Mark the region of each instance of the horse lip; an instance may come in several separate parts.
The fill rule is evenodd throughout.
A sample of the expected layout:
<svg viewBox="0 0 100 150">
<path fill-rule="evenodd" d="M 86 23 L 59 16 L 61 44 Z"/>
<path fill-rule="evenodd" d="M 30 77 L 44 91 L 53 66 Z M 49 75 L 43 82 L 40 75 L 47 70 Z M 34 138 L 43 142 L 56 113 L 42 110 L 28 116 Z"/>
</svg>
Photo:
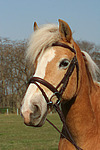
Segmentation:
<svg viewBox="0 0 100 150">
<path fill-rule="evenodd" d="M 37 124 L 39 125 L 35 125 L 30 122 L 28 123 L 30 124 L 28 124 L 24 122 L 25 125 L 31 127 L 41 127 L 43 125 Z"/>
<path fill-rule="evenodd" d="M 37 127 L 42 127 L 44 124 L 46 120 L 47 113 L 47 111 L 41 119 L 39 123 L 35 125 L 34 123 L 30 122 L 29 125 L 26 126 Z"/>
</svg>

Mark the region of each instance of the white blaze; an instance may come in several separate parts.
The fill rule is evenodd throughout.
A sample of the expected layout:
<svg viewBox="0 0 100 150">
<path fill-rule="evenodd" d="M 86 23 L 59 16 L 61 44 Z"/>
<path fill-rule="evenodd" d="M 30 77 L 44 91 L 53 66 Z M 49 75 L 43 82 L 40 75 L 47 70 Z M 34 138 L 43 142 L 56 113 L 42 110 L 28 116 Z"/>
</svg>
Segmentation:
<svg viewBox="0 0 100 150">
<path fill-rule="evenodd" d="M 30 84 L 28 88 L 23 101 L 22 112 L 24 112 L 28 110 L 32 104 L 31 104 L 32 102 L 35 103 L 33 102 L 37 103 L 42 100 L 42 102 L 40 102 L 43 106 L 44 108 L 44 111 L 47 111 L 45 109 L 47 108 L 45 107 L 44 106 L 45 104 L 46 106 L 46 102 L 44 98 L 43 100 L 43 97 L 40 91 L 38 89 L 38 92 L 36 92 L 37 88 L 37 86 L 33 84 Z M 52 61 L 52 60 L 55 56 L 55 50 L 52 48 L 48 48 L 45 52 L 41 57 L 39 57 L 37 65 L 36 71 L 34 75 L 34 76 L 39 77 L 43 79 L 44 79 L 45 75 L 46 68 L 49 62 Z"/>
<path fill-rule="evenodd" d="M 34 75 L 34 76 L 39 77 L 41 77 L 43 80 L 45 76 L 45 71 L 48 63 L 51 61 L 52 61 L 52 60 L 55 56 L 55 50 L 53 48 L 49 48 L 49 50 L 48 48 L 46 52 L 45 50 L 45 54 L 44 52 L 43 56 L 39 57 L 36 71 Z"/>
</svg>

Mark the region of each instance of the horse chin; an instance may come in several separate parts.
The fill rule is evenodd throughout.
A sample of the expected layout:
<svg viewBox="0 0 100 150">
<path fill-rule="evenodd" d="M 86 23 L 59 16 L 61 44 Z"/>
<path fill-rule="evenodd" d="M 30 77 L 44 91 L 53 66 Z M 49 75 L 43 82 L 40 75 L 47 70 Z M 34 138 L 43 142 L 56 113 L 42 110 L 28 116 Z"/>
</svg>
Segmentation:
<svg viewBox="0 0 100 150">
<path fill-rule="evenodd" d="M 34 127 L 41 127 L 45 124 L 46 118 L 45 120 L 41 120 L 39 124 L 35 125 L 32 126 Z"/>
</svg>

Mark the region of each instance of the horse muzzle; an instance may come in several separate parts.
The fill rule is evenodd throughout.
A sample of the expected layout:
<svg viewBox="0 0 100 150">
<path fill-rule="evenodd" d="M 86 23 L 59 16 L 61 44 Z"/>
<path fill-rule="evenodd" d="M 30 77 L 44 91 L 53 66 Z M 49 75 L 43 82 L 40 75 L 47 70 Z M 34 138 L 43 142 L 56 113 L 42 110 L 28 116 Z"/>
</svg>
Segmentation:
<svg viewBox="0 0 100 150">
<path fill-rule="evenodd" d="M 34 104 L 36 103 L 32 104 L 30 108 L 24 109 L 24 107 L 22 104 L 21 113 L 22 118 L 23 117 L 25 125 L 29 126 L 38 127 L 42 126 L 44 123 L 46 119 L 47 112 L 46 108 L 44 112 L 43 110 L 43 106 L 41 106 L 38 104 Z"/>
</svg>

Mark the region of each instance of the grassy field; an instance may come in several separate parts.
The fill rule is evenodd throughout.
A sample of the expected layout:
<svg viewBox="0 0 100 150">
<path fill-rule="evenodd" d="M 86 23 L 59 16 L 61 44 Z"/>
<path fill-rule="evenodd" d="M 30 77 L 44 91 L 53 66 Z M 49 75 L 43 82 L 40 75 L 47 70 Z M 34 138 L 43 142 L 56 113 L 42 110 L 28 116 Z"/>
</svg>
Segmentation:
<svg viewBox="0 0 100 150">
<path fill-rule="evenodd" d="M 46 122 L 44 126 L 39 128 L 28 127 L 24 125 L 23 120 L 21 117 L 22 116 L 12 115 L 1 115 L 0 113 L 0 150 L 56 150 L 58 149 L 58 145 L 60 136 L 58 132 L 47 122 Z M 54 124 L 58 126 L 59 129 L 61 129 L 61 123 L 59 118 L 57 114 L 51 114 L 53 115 L 48 115 L 48 117 L 47 118 L 51 120 Z"/>
</svg>

